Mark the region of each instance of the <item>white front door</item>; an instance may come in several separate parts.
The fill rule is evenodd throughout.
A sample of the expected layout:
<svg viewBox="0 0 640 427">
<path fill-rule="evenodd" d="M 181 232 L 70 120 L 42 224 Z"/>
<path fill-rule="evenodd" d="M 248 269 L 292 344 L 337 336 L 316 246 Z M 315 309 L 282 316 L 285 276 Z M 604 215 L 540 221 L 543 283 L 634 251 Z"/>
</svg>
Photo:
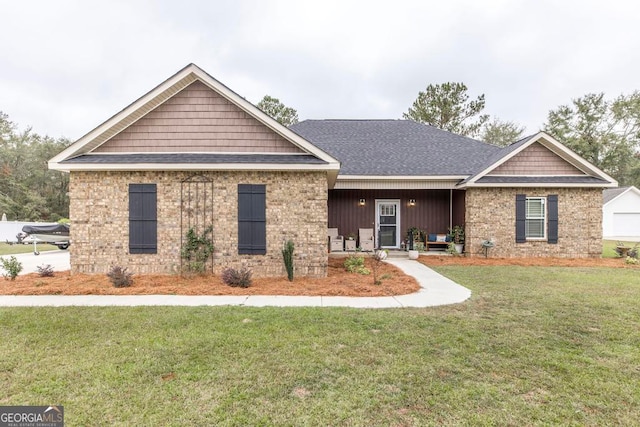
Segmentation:
<svg viewBox="0 0 640 427">
<path fill-rule="evenodd" d="M 401 237 L 400 226 L 400 200 L 383 200 L 376 200 L 376 247 L 385 248 L 400 248 Z"/>
</svg>

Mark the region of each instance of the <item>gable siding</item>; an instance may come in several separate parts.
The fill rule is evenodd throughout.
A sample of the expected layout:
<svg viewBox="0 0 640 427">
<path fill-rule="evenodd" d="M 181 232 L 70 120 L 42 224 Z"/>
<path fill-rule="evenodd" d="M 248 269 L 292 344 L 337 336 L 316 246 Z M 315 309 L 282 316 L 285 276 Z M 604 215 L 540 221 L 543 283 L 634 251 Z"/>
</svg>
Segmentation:
<svg viewBox="0 0 640 427">
<path fill-rule="evenodd" d="M 253 118 L 248 114 L 197 80 L 161 105 L 96 149 L 94 153 L 143 152 L 234 152 L 303 153 L 300 149 Z"/>
<path fill-rule="evenodd" d="M 551 175 L 555 176 L 562 175 L 584 175 L 584 173 L 540 144 L 541 143 L 534 143 L 529 147 L 492 171 L 487 175 L 515 175 L 520 176 L 525 175 Z"/>
</svg>

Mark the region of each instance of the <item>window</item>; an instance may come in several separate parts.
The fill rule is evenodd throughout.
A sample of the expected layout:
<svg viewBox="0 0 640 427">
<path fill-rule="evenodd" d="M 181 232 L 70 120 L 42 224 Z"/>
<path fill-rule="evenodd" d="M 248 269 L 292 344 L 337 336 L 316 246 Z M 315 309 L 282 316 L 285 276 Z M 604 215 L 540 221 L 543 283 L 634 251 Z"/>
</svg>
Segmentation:
<svg viewBox="0 0 640 427">
<path fill-rule="evenodd" d="M 539 197 L 533 198 L 526 198 L 526 209 L 525 232 L 526 238 L 537 239 L 535 238 L 541 239 L 545 237 L 545 219 L 546 215 L 545 202 L 545 198 Z"/>
<path fill-rule="evenodd" d="M 529 240 L 541 240 L 546 238 L 548 243 L 554 244 L 558 242 L 558 195 L 549 195 L 545 197 L 528 197 L 520 193 L 516 197 L 516 243 L 523 243 Z"/>
<path fill-rule="evenodd" d="M 238 184 L 238 254 L 247 254 L 262 255 L 266 254 L 266 185 Z"/>
<path fill-rule="evenodd" d="M 153 254 L 157 253 L 157 193 L 156 184 L 129 184 L 129 254 Z"/>
</svg>

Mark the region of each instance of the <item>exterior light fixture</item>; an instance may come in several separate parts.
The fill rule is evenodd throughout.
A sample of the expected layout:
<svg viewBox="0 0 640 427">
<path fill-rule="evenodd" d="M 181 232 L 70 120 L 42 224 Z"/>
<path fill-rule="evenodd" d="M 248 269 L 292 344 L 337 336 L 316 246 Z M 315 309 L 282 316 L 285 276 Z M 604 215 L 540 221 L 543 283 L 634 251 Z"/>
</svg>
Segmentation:
<svg viewBox="0 0 640 427">
<path fill-rule="evenodd" d="M 411 207 L 415 206 L 416 202 L 416 200 L 414 199 L 410 199 L 409 202 L 409 206 L 411 206 Z"/>
<path fill-rule="evenodd" d="M 359 200 L 359 204 L 360 206 L 364 206 L 365 204 L 365 198 L 360 198 Z"/>
</svg>

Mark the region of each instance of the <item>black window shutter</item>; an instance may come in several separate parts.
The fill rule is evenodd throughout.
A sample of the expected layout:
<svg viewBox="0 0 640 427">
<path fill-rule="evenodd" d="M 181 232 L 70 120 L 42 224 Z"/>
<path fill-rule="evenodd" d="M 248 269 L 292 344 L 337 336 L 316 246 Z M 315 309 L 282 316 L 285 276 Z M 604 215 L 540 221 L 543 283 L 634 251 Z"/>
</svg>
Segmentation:
<svg viewBox="0 0 640 427">
<path fill-rule="evenodd" d="M 547 197 L 548 231 L 547 229 L 548 239 L 548 243 L 553 244 L 558 244 L 558 195 L 548 195 Z"/>
<path fill-rule="evenodd" d="M 515 226 L 516 239 L 516 243 L 522 243 L 526 242 L 526 229 L 525 225 L 526 221 L 526 195 L 522 194 L 516 194 L 516 222 Z"/>
<path fill-rule="evenodd" d="M 156 184 L 129 184 L 129 253 L 134 254 L 153 254 L 157 253 L 157 193 Z"/>
<path fill-rule="evenodd" d="M 247 254 L 262 255 L 266 254 L 266 185 L 238 184 L 238 254 Z"/>
</svg>

